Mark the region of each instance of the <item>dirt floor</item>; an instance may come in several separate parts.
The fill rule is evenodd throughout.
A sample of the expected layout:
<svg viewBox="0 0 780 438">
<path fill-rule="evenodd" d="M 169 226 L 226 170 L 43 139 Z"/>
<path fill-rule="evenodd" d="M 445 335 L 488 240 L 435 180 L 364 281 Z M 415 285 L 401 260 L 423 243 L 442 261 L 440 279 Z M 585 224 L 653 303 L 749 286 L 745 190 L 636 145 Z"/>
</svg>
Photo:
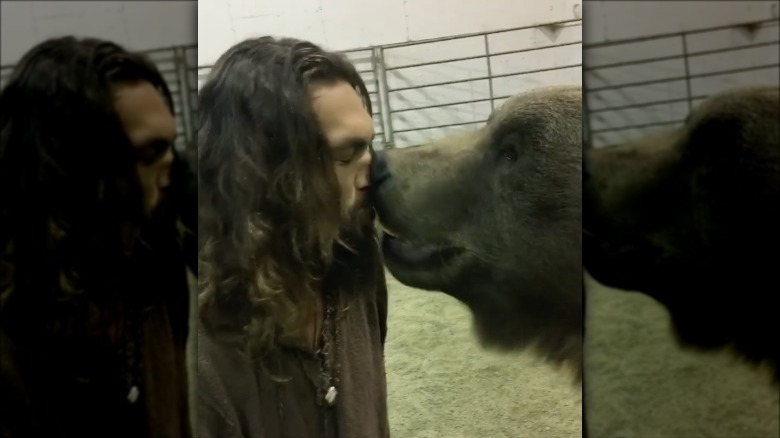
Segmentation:
<svg viewBox="0 0 780 438">
<path fill-rule="evenodd" d="M 607 288 L 588 278 L 586 284 L 588 290 L 585 355 L 585 401 L 591 438 L 717 438 L 721 437 L 746 438 L 780 437 L 780 391 L 766 372 L 744 363 L 727 351 L 705 352 L 681 349 L 673 338 L 668 312 L 647 296 Z"/>
<path fill-rule="evenodd" d="M 471 316 L 467 308 L 454 299 L 443 294 L 417 290 L 404 286 L 388 274 L 389 308 L 388 335 L 385 355 L 388 385 L 388 398 L 391 434 L 395 438 L 498 438 L 502 437 L 569 438 L 582 436 L 582 414 L 581 391 L 565 371 L 554 369 L 527 353 L 502 353 L 485 351 L 478 346 L 471 329 Z"/>
</svg>

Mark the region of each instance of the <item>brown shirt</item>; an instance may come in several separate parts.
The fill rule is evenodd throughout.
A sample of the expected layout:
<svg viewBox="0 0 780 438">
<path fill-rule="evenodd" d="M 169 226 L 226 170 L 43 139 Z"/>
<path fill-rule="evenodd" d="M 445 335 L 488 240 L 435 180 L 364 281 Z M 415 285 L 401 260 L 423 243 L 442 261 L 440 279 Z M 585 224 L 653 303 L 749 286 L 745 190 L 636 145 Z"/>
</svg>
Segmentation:
<svg viewBox="0 0 780 438">
<path fill-rule="evenodd" d="M 240 333 L 211 333 L 201 323 L 198 335 L 198 414 L 197 437 L 209 438 L 389 438 L 384 360 L 387 311 L 387 293 L 383 267 L 378 263 L 370 275 L 373 287 L 353 294 L 339 293 L 338 303 L 340 339 L 335 350 L 340 363 L 338 396 L 334 407 L 326 406 L 318 389 L 320 361 L 315 352 L 281 345 L 266 363 L 283 372 L 285 381 L 275 381 L 244 353 Z"/>
<path fill-rule="evenodd" d="M 127 391 L 120 377 L 120 363 L 123 359 L 117 355 L 116 346 L 107 341 L 110 336 L 55 342 L 46 337 L 33 335 L 30 327 L 23 325 L 7 326 L 5 321 L 0 321 L 0 438 L 43 437 L 187 438 L 191 436 L 187 402 L 188 390 L 185 349 L 188 334 L 189 294 L 183 257 L 173 248 L 169 251 L 152 252 L 143 258 L 141 266 L 129 270 L 138 274 L 127 279 L 128 290 L 135 292 L 136 299 L 126 303 L 140 310 L 139 335 L 143 379 L 139 397 L 133 405 L 126 400 Z M 28 312 L 31 306 L 22 306 Z"/>
</svg>

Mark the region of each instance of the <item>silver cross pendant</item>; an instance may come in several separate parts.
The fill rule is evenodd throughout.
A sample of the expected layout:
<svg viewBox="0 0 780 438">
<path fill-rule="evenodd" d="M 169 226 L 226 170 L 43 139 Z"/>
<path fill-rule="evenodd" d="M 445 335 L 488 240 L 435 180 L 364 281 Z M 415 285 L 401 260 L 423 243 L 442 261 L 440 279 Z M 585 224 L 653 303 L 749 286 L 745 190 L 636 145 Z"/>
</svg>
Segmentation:
<svg viewBox="0 0 780 438">
<path fill-rule="evenodd" d="M 127 400 L 132 404 L 134 404 L 137 400 L 140 394 L 140 391 L 137 386 L 133 385 L 129 391 L 127 395 Z"/>
<path fill-rule="evenodd" d="M 334 386 L 330 386 L 327 391 L 324 398 L 328 405 L 329 406 L 333 406 L 335 403 L 338 392 Z"/>
</svg>

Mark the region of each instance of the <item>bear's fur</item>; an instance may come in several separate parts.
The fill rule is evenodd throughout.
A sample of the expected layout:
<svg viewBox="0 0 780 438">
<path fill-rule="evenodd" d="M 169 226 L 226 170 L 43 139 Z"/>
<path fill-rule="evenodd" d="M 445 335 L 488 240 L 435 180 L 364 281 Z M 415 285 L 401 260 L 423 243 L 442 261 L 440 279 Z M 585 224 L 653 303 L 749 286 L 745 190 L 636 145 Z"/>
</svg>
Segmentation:
<svg viewBox="0 0 780 438">
<path fill-rule="evenodd" d="M 513 97 L 493 112 L 484 128 L 443 139 L 424 146 L 383 151 L 376 154 L 372 164 L 373 194 L 376 210 L 383 227 L 395 237 L 383 236 L 383 249 L 386 266 L 398 280 L 412 287 L 444 292 L 467 304 L 473 313 L 478 335 L 484 345 L 516 349 L 532 346 L 553 362 L 571 364 L 581 375 L 583 333 L 581 235 L 582 148 L 582 107 L 581 86 L 541 88 Z"/>
</svg>

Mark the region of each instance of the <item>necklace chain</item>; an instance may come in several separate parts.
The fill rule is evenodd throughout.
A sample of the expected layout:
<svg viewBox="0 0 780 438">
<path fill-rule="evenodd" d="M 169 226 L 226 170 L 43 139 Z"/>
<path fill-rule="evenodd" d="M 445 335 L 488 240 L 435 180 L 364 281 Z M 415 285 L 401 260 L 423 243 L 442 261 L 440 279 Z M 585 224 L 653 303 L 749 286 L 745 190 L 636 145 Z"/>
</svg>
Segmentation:
<svg viewBox="0 0 780 438">
<path fill-rule="evenodd" d="M 140 345 L 140 319 L 138 310 L 132 306 L 128 306 L 128 310 L 125 316 L 124 321 L 123 334 L 119 353 L 120 355 L 121 372 L 120 373 L 127 399 L 129 403 L 134 404 L 140 395 L 142 383 L 142 375 L 143 363 Z"/>
<path fill-rule="evenodd" d="M 338 319 L 338 300 L 335 291 L 325 291 L 324 296 L 325 312 L 323 320 L 323 340 L 321 348 L 317 351 L 320 362 L 320 370 L 322 386 L 319 388 L 320 394 L 320 400 L 325 402 L 326 406 L 333 406 L 336 401 L 340 379 L 340 363 L 338 356 L 338 347 L 340 340 L 340 325 Z"/>
</svg>

